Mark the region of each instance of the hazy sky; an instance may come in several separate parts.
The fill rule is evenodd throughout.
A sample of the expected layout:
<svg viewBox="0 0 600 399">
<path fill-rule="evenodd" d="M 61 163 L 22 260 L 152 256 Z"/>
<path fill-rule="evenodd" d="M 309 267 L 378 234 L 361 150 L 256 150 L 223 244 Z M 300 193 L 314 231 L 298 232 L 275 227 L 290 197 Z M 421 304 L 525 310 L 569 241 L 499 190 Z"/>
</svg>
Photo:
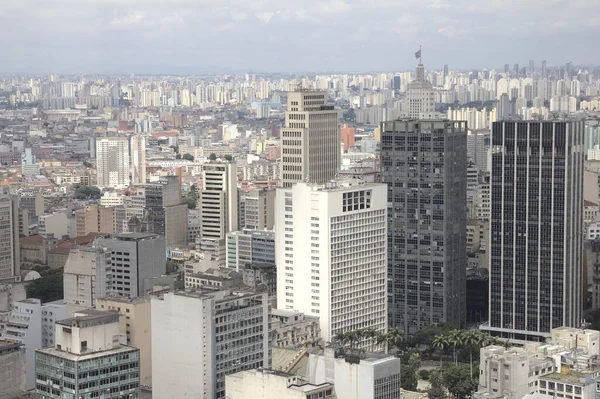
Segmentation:
<svg viewBox="0 0 600 399">
<path fill-rule="evenodd" d="M 441 68 L 446 62 L 452 68 L 502 67 L 505 63 L 527 65 L 530 58 L 535 60 L 537 68 L 545 58 L 551 66 L 571 61 L 577 64 L 600 64 L 600 0 L 211 0 L 0 0 L 0 72 L 117 73 L 187 73 L 213 71 L 259 71 L 270 72 L 407 70 L 415 65 L 414 52 L 423 44 L 423 61 L 426 67 Z"/>
</svg>

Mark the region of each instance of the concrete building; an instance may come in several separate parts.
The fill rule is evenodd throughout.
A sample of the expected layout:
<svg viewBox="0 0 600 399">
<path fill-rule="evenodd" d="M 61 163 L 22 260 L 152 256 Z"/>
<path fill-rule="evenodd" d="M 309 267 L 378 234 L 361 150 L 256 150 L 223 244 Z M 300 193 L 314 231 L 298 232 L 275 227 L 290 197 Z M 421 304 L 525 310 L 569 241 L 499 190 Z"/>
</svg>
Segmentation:
<svg viewBox="0 0 600 399">
<path fill-rule="evenodd" d="M 298 311 L 307 315 L 319 317 L 322 339 L 330 342 L 335 334 L 343 331 L 370 328 L 385 332 L 387 328 L 387 215 L 386 186 L 382 184 L 364 183 L 353 181 L 336 181 L 322 185 L 298 183 L 291 188 L 278 189 L 276 205 L 277 213 L 276 225 L 277 301 L 280 309 Z"/>
<path fill-rule="evenodd" d="M 442 120 L 421 120 L 407 119 L 382 123 L 381 178 L 387 184 L 388 218 L 389 231 L 388 242 L 388 251 L 390 306 L 390 325 L 402 329 L 408 336 L 412 336 L 418 331 L 431 325 L 444 322 L 453 324 L 458 328 L 464 327 L 466 320 L 466 276 L 465 272 L 466 248 L 466 214 L 467 134 L 465 122 Z"/>
<path fill-rule="evenodd" d="M 297 348 L 303 345 L 312 346 L 321 341 L 319 318 L 312 316 L 308 316 L 298 312 L 276 309 L 272 309 L 271 317 L 272 339 L 272 346 L 284 348 Z"/>
<path fill-rule="evenodd" d="M 239 229 L 271 230 L 274 224 L 275 210 L 275 190 L 269 189 L 258 189 L 256 188 L 246 192 L 239 192 L 240 209 L 238 213 L 239 220 L 238 225 Z"/>
<path fill-rule="evenodd" d="M 27 210 L 28 215 L 30 221 L 37 220 L 37 217 L 43 215 L 44 211 L 44 201 L 42 193 L 39 191 L 21 191 L 19 198 L 19 208 Z"/>
<path fill-rule="evenodd" d="M 249 230 L 245 229 L 242 231 L 238 231 L 227 234 L 227 267 L 240 271 L 250 264 L 275 264 L 275 233 L 270 230 Z"/>
<path fill-rule="evenodd" d="M 380 353 L 366 353 L 361 356 L 342 356 L 330 348 L 326 348 L 324 355 L 310 354 L 306 373 L 308 381 L 313 384 L 330 383 L 334 385 L 337 397 L 347 399 L 400 399 L 400 358 Z"/>
<path fill-rule="evenodd" d="M 18 211 L 18 198 L 0 193 L 0 283 L 4 280 L 16 280 L 20 274 L 20 255 L 19 234 Z"/>
<path fill-rule="evenodd" d="M 197 207 L 201 212 L 201 224 L 200 235 L 201 241 L 210 241 L 214 243 L 220 240 L 224 240 L 229 232 L 238 230 L 238 204 L 237 175 L 234 163 L 215 162 L 204 164 L 203 173 L 203 184 L 199 194 Z"/>
<path fill-rule="evenodd" d="M 26 387 L 26 365 L 25 350 L 22 344 L 12 340 L 0 340 L 0 398 L 6 399 L 19 397 L 25 393 Z"/>
<path fill-rule="evenodd" d="M 111 251 L 102 247 L 80 247 L 71 250 L 64 268 L 63 279 L 64 299 L 68 304 L 85 306 L 86 307 L 94 307 L 96 299 L 105 296 L 115 288 L 112 286 L 111 255 Z"/>
<path fill-rule="evenodd" d="M 479 385 L 475 398 L 495 398 L 520 399 L 527 394 L 536 392 L 538 387 L 538 377 L 554 373 L 555 369 L 554 360 L 542 354 L 535 353 L 523 348 L 507 348 L 492 345 L 481 349 L 480 362 Z"/>
<path fill-rule="evenodd" d="M 118 295 L 133 298 L 145 295 L 147 291 L 151 289 L 157 279 L 166 274 L 166 250 L 164 237 L 149 233 L 122 233 L 115 236 L 98 237 L 93 245 L 99 248 L 103 248 L 111 254 L 111 267 L 110 288 L 112 292 Z"/>
<path fill-rule="evenodd" d="M 344 152 L 347 152 L 349 148 L 354 146 L 355 144 L 355 135 L 356 129 L 352 127 L 348 127 L 348 125 L 344 123 L 344 126 L 340 129 L 341 133 L 341 138 L 343 142 L 343 148 Z"/>
<path fill-rule="evenodd" d="M 106 297 L 96 299 L 95 307 L 97 310 L 119 312 L 119 328 L 120 334 L 125 335 L 127 344 L 139 349 L 140 357 L 140 382 L 141 386 L 152 386 L 152 355 L 151 324 L 151 301 L 150 297 L 127 298 L 119 297 Z"/>
<path fill-rule="evenodd" d="M 65 237 L 70 237 L 71 235 L 69 219 L 68 219 L 66 214 L 62 212 L 58 212 L 51 214 L 43 215 L 38 218 L 38 232 L 40 236 L 47 237 L 51 236 L 61 240 Z"/>
<path fill-rule="evenodd" d="M 281 128 L 282 148 L 281 167 L 281 179 L 283 187 L 290 187 L 297 182 L 303 182 L 324 183 L 336 177 L 340 167 L 340 133 L 338 121 L 338 113 L 333 106 L 327 105 L 327 92 L 302 90 L 288 93 L 288 101 L 285 119 L 285 126 Z"/>
<path fill-rule="evenodd" d="M 12 340 L 21 343 L 25 346 L 25 354 L 27 374 L 26 383 L 26 389 L 30 390 L 35 388 L 35 350 L 42 347 L 42 329 L 41 304 L 39 299 L 25 299 L 20 301 L 14 302 L 12 310 L 6 324 L 6 329 L 4 333 L 4 338 Z"/>
<path fill-rule="evenodd" d="M 99 398 L 140 398 L 140 380 L 139 349 L 124 345 L 124 337 L 120 335 L 118 314 L 111 312 L 102 312 L 92 309 L 77 314 L 73 317 L 57 322 L 55 331 L 56 337 L 55 347 L 35 350 L 35 397 L 76 398 L 80 397 Z"/>
<path fill-rule="evenodd" d="M 135 185 L 136 184 L 146 184 L 146 139 L 144 135 L 139 134 L 131 137 L 131 183 Z"/>
<path fill-rule="evenodd" d="M 432 119 L 437 118 L 435 110 L 435 93 L 431 84 L 425 77 L 425 70 L 423 65 L 419 64 L 416 68 L 416 79 L 409 84 L 406 94 L 406 116 L 412 119 Z"/>
<path fill-rule="evenodd" d="M 188 221 L 187 204 L 182 203 L 180 182 L 178 176 L 171 175 L 161 177 L 158 183 L 146 184 L 144 192 L 145 199 L 144 208 L 150 231 L 154 233 L 165 237 L 166 246 L 179 245 L 187 245 Z"/>
<path fill-rule="evenodd" d="M 75 211 L 76 237 L 84 236 L 91 233 L 99 233 L 110 234 L 116 232 L 115 218 L 114 211 L 115 207 L 109 207 L 99 206 L 96 204 L 91 204 L 83 208 Z"/>
<path fill-rule="evenodd" d="M 504 337 L 522 340 L 540 340 L 548 336 L 553 328 L 563 326 L 574 327 L 580 325 L 582 302 L 583 212 L 583 169 L 584 165 L 583 142 L 584 121 L 504 121 L 494 123 L 492 135 L 491 210 L 490 243 L 490 323 L 482 328 Z"/>
<path fill-rule="evenodd" d="M 311 398 L 336 399 L 334 386 L 330 383 L 317 384 L 310 384 L 299 377 L 295 375 L 267 369 L 260 369 L 256 370 L 247 370 L 226 376 L 226 399 L 243 399 L 250 398 L 273 399 L 301 399 Z"/>
<path fill-rule="evenodd" d="M 107 138 L 100 138 L 96 139 L 96 185 L 100 187 L 113 188 L 121 188 L 129 186 L 130 182 L 129 163 L 129 143 L 127 137 L 111 137 Z"/>
<path fill-rule="evenodd" d="M 598 382 L 597 373 L 591 372 L 581 372 L 574 370 L 570 370 L 566 372 L 558 372 L 542 376 L 540 376 L 538 386 L 538 392 L 543 395 L 554 398 L 559 397 L 571 397 L 585 399 L 597 399 Z"/>
<path fill-rule="evenodd" d="M 239 371 L 263 367 L 268 368 L 271 364 L 271 350 L 269 338 L 270 309 L 266 293 L 256 293 L 249 291 L 212 290 L 206 288 L 198 291 L 166 293 L 163 298 L 152 298 L 152 374 L 161 378 L 153 378 L 153 396 L 164 399 L 189 397 L 211 399 L 225 397 L 225 376 Z"/>
</svg>

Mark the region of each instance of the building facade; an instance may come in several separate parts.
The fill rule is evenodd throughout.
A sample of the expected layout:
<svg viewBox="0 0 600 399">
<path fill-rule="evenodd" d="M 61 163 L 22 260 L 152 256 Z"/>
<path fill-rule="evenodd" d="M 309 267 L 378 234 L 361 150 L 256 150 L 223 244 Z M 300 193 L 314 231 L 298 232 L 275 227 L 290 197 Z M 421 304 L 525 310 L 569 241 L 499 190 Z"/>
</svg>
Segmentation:
<svg viewBox="0 0 600 399">
<path fill-rule="evenodd" d="M 584 123 L 572 121 L 504 121 L 493 124 L 492 143 L 490 262 L 490 323 L 486 328 L 497 334 L 522 340 L 546 338 L 553 328 L 564 326 L 574 327 L 580 324 L 582 302 L 583 212 Z"/>
<path fill-rule="evenodd" d="M 116 188 L 121 188 L 129 186 L 130 182 L 129 161 L 129 143 L 127 138 L 123 137 L 111 137 L 109 138 L 100 138 L 96 140 L 96 165 L 97 169 L 96 184 L 99 187 Z"/>
<path fill-rule="evenodd" d="M 132 184 L 146 184 L 146 140 L 145 135 L 139 134 L 131 137 L 131 180 Z"/>
<path fill-rule="evenodd" d="M 97 298 L 103 297 L 113 289 L 111 282 L 112 273 L 111 252 L 107 249 L 100 247 L 81 247 L 70 250 L 64 269 L 63 278 L 64 299 L 68 304 L 85 306 L 86 307 L 93 307 Z"/>
<path fill-rule="evenodd" d="M 5 398 L 15 398 L 25 393 L 26 388 L 26 365 L 25 350 L 23 344 L 10 340 L 0 340 L 0 395 Z"/>
<path fill-rule="evenodd" d="M 203 170 L 203 183 L 202 190 L 200 190 L 197 207 L 201 212 L 201 222 L 200 235 L 201 241 L 210 241 L 214 242 L 225 239 L 228 232 L 237 231 L 238 219 L 238 204 L 237 175 L 234 163 L 212 162 L 214 163 L 205 164 Z"/>
<path fill-rule="evenodd" d="M 304 399 L 308 398 L 323 399 L 336 399 L 334 385 L 330 383 L 316 384 L 311 384 L 303 380 L 296 375 L 265 369 L 243 371 L 226 376 L 226 399 L 233 399 L 259 398 L 266 399 Z"/>
<path fill-rule="evenodd" d="M 173 399 L 187 397 L 210 399 L 225 398 L 225 376 L 241 371 L 263 367 L 268 368 L 271 363 L 271 350 L 269 338 L 269 327 L 270 307 L 266 293 L 257 293 L 249 291 L 212 290 L 205 288 L 197 291 L 179 292 L 169 292 L 162 298 L 152 298 L 152 375 L 157 376 L 153 380 L 153 396 L 166 399 Z"/>
<path fill-rule="evenodd" d="M 340 145 L 340 133 L 338 121 L 338 113 L 333 106 L 327 105 L 327 93 L 323 91 L 298 91 L 288 93 L 288 104 L 285 119 L 285 126 L 281 128 L 282 148 L 282 162 L 281 179 L 283 187 L 288 187 L 297 182 L 305 182 L 324 183 L 334 178 L 339 171 L 341 154 Z"/>
<path fill-rule="evenodd" d="M 298 183 L 291 188 L 278 189 L 276 202 L 277 216 L 276 222 L 277 296 L 279 309 L 298 311 L 320 319 L 321 335 L 325 341 L 331 341 L 338 332 L 368 328 L 373 328 L 384 333 L 387 328 L 387 268 L 386 185 L 339 181 L 322 185 Z"/>
<path fill-rule="evenodd" d="M 389 310 L 390 325 L 402 329 L 409 336 L 433 324 L 447 322 L 461 329 L 466 323 L 466 214 L 467 134 L 465 122 L 442 120 L 407 120 L 384 122 L 381 127 L 382 146 L 381 155 L 382 164 L 381 173 L 382 182 L 387 183 L 388 222 Z"/>
<path fill-rule="evenodd" d="M 20 274 L 20 256 L 19 233 L 18 206 L 18 198 L 0 193 L 0 281 L 5 280 L 15 280 Z"/>
</svg>

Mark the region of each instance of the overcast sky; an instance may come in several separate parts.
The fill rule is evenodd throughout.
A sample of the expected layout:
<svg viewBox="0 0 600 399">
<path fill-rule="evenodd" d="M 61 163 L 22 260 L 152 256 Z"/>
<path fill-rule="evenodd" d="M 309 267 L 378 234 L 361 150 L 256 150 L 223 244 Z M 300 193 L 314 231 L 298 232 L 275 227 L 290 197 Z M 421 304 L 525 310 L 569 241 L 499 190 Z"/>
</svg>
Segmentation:
<svg viewBox="0 0 600 399">
<path fill-rule="evenodd" d="M 440 68 L 447 63 L 452 68 L 466 69 L 502 67 L 505 63 L 527 65 L 529 59 L 534 59 L 538 68 L 544 58 L 551 66 L 571 61 L 575 64 L 600 64 L 600 0 L 228 0 L 0 0 L 0 72 L 19 73 L 55 72 L 60 73 L 185 73 L 253 71 L 261 72 L 394 71 L 411 69 L 415 66 L 414 52 L 423 44 L 423 62 L 427 68 Z"/>
</svg>

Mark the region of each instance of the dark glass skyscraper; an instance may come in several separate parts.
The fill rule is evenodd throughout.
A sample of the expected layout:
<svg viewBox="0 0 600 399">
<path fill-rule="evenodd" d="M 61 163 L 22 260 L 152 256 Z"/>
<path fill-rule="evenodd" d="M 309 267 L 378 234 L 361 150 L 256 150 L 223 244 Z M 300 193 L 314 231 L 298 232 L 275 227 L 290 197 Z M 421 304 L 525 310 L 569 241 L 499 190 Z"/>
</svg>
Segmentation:
<svg viewBox="0 0 600 399">
<path fill-rule="evenodd" d="M 464 121 L 406 119 L 381 123 L 381 173 L 382 181 L 388 184 L 388 274 L 389 324 L 402 330 L 409 336 L 426 327 L 436 323 L 449 322 L 459 328 L 464 326 L 466 310 L 466 194 L 467 154 L 467 127 Z"/>
<path fill-rule="evenodd" d="M 576 327 L 580 323 L 582 286 L 583 178 L 584 159 L 583 146 L 584 121 L 502 121 L 493 124 L 492 139 L 491 210 L 490 245 L 490 325 L 486 328 L 505 337 L 524 340 L 537 340 L 548 335 L 553 328 L 564 326 Z"/>
</svg>

